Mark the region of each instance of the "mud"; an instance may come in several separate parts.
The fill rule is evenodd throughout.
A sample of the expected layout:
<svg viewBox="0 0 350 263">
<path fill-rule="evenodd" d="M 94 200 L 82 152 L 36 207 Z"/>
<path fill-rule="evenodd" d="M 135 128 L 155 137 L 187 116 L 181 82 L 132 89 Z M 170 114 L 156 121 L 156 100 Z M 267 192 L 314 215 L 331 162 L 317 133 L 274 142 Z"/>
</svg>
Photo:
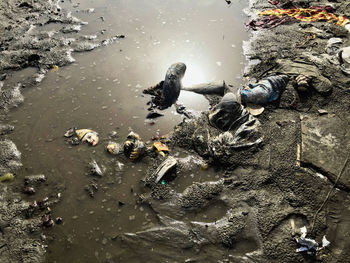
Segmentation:
<svg viewBox="0 0 350 263">
<path fill-rule="evenodd" d="M 244 76 L 247 82 L 255 82 L 273 73 L 287 74 L 291 80 L 280 100 L 265 106 L 264 114 L 253 118 L 253 130 L 242 148 L 212 142 L 224 132 L 209 123 L 210 111 L 204 111 L 197 117 L 183 119 L 168 136 L 170 152 L 177 159 L 177 165 L 163 183 L 155 183 L 155 172 L 164 159 L 155 153 L 148 153 L 138 164 L 127 166 L 128 171 L 138 169 L 141 178 L 132 178 L 123 189 L 115 186 L 123 173 L 117 163 L 126 159 L 106 160 L 106 156 L 95 154 L 106 167 L 112 167 L 101 178 L 85 179 L 87 192 L 95 198 L 101 193 L 119 197 L 119 209 L 110 216 L 120 220 L 122 206 L 135 206 L 137 217 L 142 217 L 144 209 L 153 216 L 148 222 L 136 221 L 141 226 L 131 225 L 116 232 L 113 218 L 93 228 L 90 232 L 102 229 L 102 244 L 106 246 L 106 262 L 139 262 L 143 261 L 162 262 L 347 262 L 350 253 L 348 241 L 350 226 L 348 209 L 350 202 L 348 194 L 350 170 L 346 166 L 337 187 L 323 209 L 315 215 L 334 183 L 349 153 L 349 80 L 336 53 L 326 52 L 329 38 L 341 38 L 343 48 L 350 44 L 349 33 L 343 28 L 324 22 L 308 23 L 291 21 L 273 28 L 253 31 L 249 41 L 244 43 L 244 51 L 248 61 Z M 21 84 L 13 83 L 4 75 L 5 86 L 1 81 L 0 173 L 15 172 L 21 168 L 21 155 L 16 146 L 8 138 L 16 127 L 6 123 L 8 111 L 23 102 L 21 89 L 35 86 L 49 70 L 74 62 L 72 51 L 87 51 L 121 39 L 121 34 L 98 39 L 78 33 L 85 23 L 49 1 L 21 2 L 13 0 L 0 3 L 2 12 L 1 29 L 8 33 L 1 36 L 1 52 L 0 73 L 11 75 L 13 69 L 36 67 L 36 73 L 24 76 Z M 1 184 L 1 230 L 0 262 L 44 262 L 47 243 L 58 251 L 67 248 L 70 258 L 75 259 L 71 248 L 77 248 L 74 231 L 63 241 L 54 241 L 56 233 L 75 225 L 78 234 L 80 221 L 77 215 L 63 222 L 64 228 L 45 232 L 50 238 L 46 244 L 42 231 L 44 226 L 50 226 L 51 214 L 46 211 L 48 207 L 54 208 L 64 187 L 58 184 L 47 202 L 39 209 L 32 209 L 29 202 L 13 192 L 10 185 Z M 295 252 L 297 247 L 290 222 L 295 221 L 296 229 L 307 225 L 310 237 L 319 240 L 325 235 L 332 245 L 313 256 Z M 285 1 L 280 1 L 279 7 L 324 5 L 329 4 L 340 14 L 350 16 L 350 3 L 346 1 Z M 257 11 L 276 7 L 267 1 L 251 0 L 246 11 L 254 19 Z M 306 90 L 299 89 L 296 77 L 300 74 L 308 75 L 310 81 Z M 199 169 L 209 169 L 210 174 L 205 180 L 191 177 L 195 169 L 200 177 Z M 212 110 L 220 102 L 221 96 L 206 95 Z M 55 32 L 38 30 L 53 23 L 62 27 Z M 84 147 L 74 155 L 91 156 Z M 71 205 L 82 205 L 82 198 L 72 195 L 66 199 L 81 199 Z M 66 259 L 51 256 L 46 259 L 61 262 Z M 79 248 L 91 249 L 92 242 L 87 242 Z M 237 132 L 244 124 L 240 123 L 232 132 Z M 102 184 L 107 176 L 110 186 Z M 130 220 L 135 220 L 135 215 L 128 215 Z M 98 262 L 103 260 L 94 252 Z M 85 258 L 89 263 L 96 259 Z M 31 153 L 26 145 L 26 154 Z M 63 143 L 55 146 L 61 149 Z"/>
</svg>

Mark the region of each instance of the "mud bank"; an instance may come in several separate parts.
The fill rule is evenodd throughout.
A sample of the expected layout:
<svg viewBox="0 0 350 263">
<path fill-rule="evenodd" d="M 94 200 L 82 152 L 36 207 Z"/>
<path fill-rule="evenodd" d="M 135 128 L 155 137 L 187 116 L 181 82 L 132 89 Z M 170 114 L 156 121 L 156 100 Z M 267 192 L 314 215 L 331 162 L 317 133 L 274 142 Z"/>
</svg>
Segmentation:
<svg viewBox="0 0 350 263">
<path fill-rule="evenodd" d="M 350 169 L 347 160 L 349 153 L 349 77 L 338 52 L 350 44 L 349 33 L 345 28 L 324 21 L 308 23 L 292 20 L 287 23 L 253 31 L 250 40 L 244 44 L 245 54 L 250 61 L 244 73 L 247 80 L 252 83 L 272 74 L 287 74 L 290 79 L 288 86 L 278 101 L 266 106 L 263 114 L 257 117 L 260 123 L 259 132 L 263 142 L 252 147 L 234 148 L 232 144 L 225 146 L 225 141 L 221 140 L 219 145 L 212 145 L 213 138 L 224 133 L 210 125 L 210 111 L 195 119 L 186 119 L 174 129 L 171 139 L 173 146 L 179 146 L 202 157 L 211 165 L 215 167 L 224 179 L 214 182 L 190 185 L 183 193 L 177 193 L 167 185 L 155 184 L 156 164 L 145 179 L 145 185 L 151 189 L 150 195 L 142 198 L 142 202 L 149 204 L 159 217 L 159 226 L 139 232 L 126 234 L 119 238 L 134 248 L 140 243 L 147 247 L 153 247 L 155 242 L 163 247 L 180 248 L 177 254 L 166 257 L 160 249 L 152 250 L 152 258 L 166 258 L 171 261 L 206 262 L 346 262 L 349 256 L 347 239 L 350 226 L 347 213 Z M 329 5 L 339 14 L 350 16 L 349 2 L 339 1 L 277 1 L 277 6 L 270 3 L 275 1 L 250 1 L 249 13 L 253 19 L 259 19 L 256 12 L 268 9 Z M 320 241 L 325 234 L 331 242 L 330 246 L 314 255 L 298 253 L 293 224 L 296 230 L 305 225 L 308 229 L 310 237 Z M 185 221 L 186 216 L 194 211 L 204 211 L 216 202 L 223 202 L 226 213 L 212 222 Z M 235 255 L 233 250 L 246 242 L 253 244 L 245 255 Z M 307 90 L 299 88 L 297 77 L 301 74 L 309 77 Z M 209 256 L 202 252 L 212 245 L 219 250 Z M 337 188 L 322 207 L 326 197 L 335 182 Z M 189 258 L 179 254 L 184 249 L 192 251 L 193 256 Z M 208 96 L 212 106 L 217 104 L 218 98 Z M 340 45 L 331 51 L 331 43 L 336 39 Z M 176 174 L 177 178 L 186 171 L 180 166 Z M 226 255 L 219 253 L 222 248 L 228 249 Z"/>
</svg>

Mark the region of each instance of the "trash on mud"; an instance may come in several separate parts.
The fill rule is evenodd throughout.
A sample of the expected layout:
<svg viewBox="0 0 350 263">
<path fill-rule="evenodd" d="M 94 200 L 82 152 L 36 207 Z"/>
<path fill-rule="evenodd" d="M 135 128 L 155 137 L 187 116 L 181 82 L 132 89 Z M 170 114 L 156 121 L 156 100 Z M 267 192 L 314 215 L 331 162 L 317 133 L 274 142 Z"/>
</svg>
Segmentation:
<svg viewBox="0 0 350 263">
<path fill-rule="evenodd" d="M 52 67 L 52 71 L 58 71 L 59 67 L 60 66 L 54 65 Z"/>
<path fill-rule="evenodd" d="M 80 130 L 76 130 L 75 132 L 79 139 L 80 140 L 83 142 L 87 141 L 90 145 L 94 146 L 98 144 L 99 140 L 99 138 L 98 133 L 90 129 L 78 129 Z"/>
<path fill-rule="evenodd" d="M 115 142 L 109 142 L 107 146 L 107 148 L 106 146 L 108 152 L 114 155 L 116 155 L 122 152 L 122 149 L 120 144 Z"/>
<path fill-rule="evenodd" d="M 289 80 L 288 76 L 284 75 L 279 75 L 277 76 L 270 76 L 265 78 L 261 80 L 256 84 L 249 84 L 247 88 L 243 89 L 241 92 L 241 97 L 242 103 L 265 104 L 274 101 L 278 99 L 280 95 L 285 89 Z"/>
<path fill-rule="evenodd" d="M 158 153 L 164 157 L 165 157 L 165 153 L 168 153 L 169 151 L 169 150 L 168 146 L 159 141 L 157 141 L 153 143 L 152 148 L 156 150 Z"/>
<path fill-rule="evenodd" d="M 14 175 L 11 173 L 6 173 L 1 176 L 0 177 L 0 182 L 11 181 L 14 179 Z"/>
<path fill-rule="evenodd" d="M 187 87 L 183 87 L 182 90 L 184 90 L 194 92 L 198 94 L 207 95 L 216 95 L 223 96 L 229 89 L 225 83 L 225 81 L 216 81 L 214 82 L 206 83 L 194 85 Z"/>
<path fill-rule="evenodd" d="M 238 126 L 248 119 L 249 115 L 244 109 L 242 105 L 238 101 L 236 96 L 232 93 L 226 93 L 220 102 L 214 107 L 210 110 L 209 115 L 209 121 L 211 125 L 225 131 L 232 129 Z"/>
<path fill-rule="evenodd" d="M 260 115 L 264 112 L 264 108 L 263 106 L 254 104 L 248 103 L 246 108 L 249 113 L 254 116 L 256 116 Z"/>
<path fill-rule="evenodd" d="M 96 183 L 90 183 L 89 185 L 85 185 L 84 190 L 88 193 L 91 198 L 93 198 L 94 197 L 96 192 L 98 191 L 98 187 Z"/>
<path fill-rule="evenodd" d="M 296 242 L 300 245 L 300 248 L 296 249 L 296 252 L 305 252 L 310 255 L 312 255 L 316 253 L 318 251 L 326 247 L 331 243 L 325 238 L 327 237 L 323 236 L 322 241 L 322 246 L 318 246 L 320 245 L 313 239 L 306 238 L 307 233 L 307 229 L 305 226 L 301 228 L 300 227 L 301 235 L 299 238 L 296 238 Z"/>
<path fill-rule="evenodd" d="M 155 182 L 157 183 L 163 179 L 167 175 L 175 168 L 177 164 L 177 160 L 174 157 L 170 156 L 168 158 L 161 163 L 157 169 L 154 174 L 156 177 Z"/>
<path fill-rule="evenodd" d="M 143 90 L 143 93 L 146 94 L 153 95 L 151 100 L 152 106 L 162 110 L 169 107 L 176 102 L 179 96 L 182 85 L 181 81 L 185 73 L 186 69 L 186 65 L 180 62 L 179 63 L 175 63 L 170 66 L 166 73 L 165 80 L 160 82 L 155 86 L 148 89 Z"/>
<path fill-rule="evenodd" d="M 103 171 L 100 167 L 95 160 L 92 160 L 89 164 L 90 173 L 93 175 L 99 176 L 102 177 L 103 175 Z"/>
<path fill-rule="evenodd" d="M 127 139 L 124 143 L 124 145 L 123 147 L 125 156 L 129 158 L 131 161 L 135 161 L 142 157 L 145 151 L 145 146 L 143 142 L 141 140 L 139 135 L 131 131 L 127 137 Z"/>
<path fill-rule="evenodd" d="M 52 227 L 54 225 L 54 221 L 52 219 L 51 214 L 44 214 L 42 217 L 42 224 L 43 226 L 49 228 L 47 227 Z"/>
</svg>

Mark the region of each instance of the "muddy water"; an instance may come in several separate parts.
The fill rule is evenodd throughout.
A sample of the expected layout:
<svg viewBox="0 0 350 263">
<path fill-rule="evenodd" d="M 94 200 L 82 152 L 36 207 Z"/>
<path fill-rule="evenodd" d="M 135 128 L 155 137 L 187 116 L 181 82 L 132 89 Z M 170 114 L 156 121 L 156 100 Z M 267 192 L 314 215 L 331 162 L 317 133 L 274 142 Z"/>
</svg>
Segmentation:
<svg viewBox="0 0 350 263">
<path fill-rule="evenodd" d="M 245 19 L 242 10 L 246 3 L 237 1 L 229 7 L 225 1 L 211 0 L 183 0 L 179 1 L 149 0 L 124 0 L 119 1 L 105 0 L 95 1 L 81 0 L 78 7 L 74 7 L 76 1 L 59 3 L 64 8 L 72 9 L 72 14 L 90 23 L 82 29 L 82 34 L 95 35 L 101 39 L 122 33 L 127 37 L 116 43 L 88 53 L 74 55 L 76 62 L 66 67 L 50 72 L 39 86 L 24 91 L 25 101 L 22 106 L 11 112 L 10 118 L 16 129 L 11 136 L 22 153 L 23 168 L 17 176 L 22 179 L 25 175 L 44 173 L 48 179 L 47 184 L 38 188 L 35 196 L 27 199 L 38 199 L 61 192 L 62 196 L 61 202 L 53 209 L 53 217 L 63 217 L 63 223 L 46 231 L 48 245 L 48 262 L 105 262 L 109 260 L 116 262 L 141 262 L 140 257 L 148 250 L 129 251 L 112 239 L 120 233 L 138 231 L 158 224 L 156 217 L 150 209 L 137 203 L 137 196 L 146 191 L 140 183 L 147 168 L 145 162 L 131 163 L 123 156 L 113 157 L 104 152 L 111 131 L 117 131 L 116 141 L 122 142 L 130 130 L 137 131 L 146 142 L 154 135 L 168 134 L 183 118 L 171 108 L 163 112 L 165 116 L 150 124 L 145 121 L 148 97 L 142 95 L 142 90 L 162 80 L 169 65 L 179 61 L 186 63 L 187 70 L 183 83 L 187 85 L 216 80 L 224 80 L 237 88 L 242 84 L 240 79 L 245 61 L 241 49 L 242 41 L 248 38 L 243 23 Z M 171 183 L 175 191 L 183 191 L 191 182 L 217 180 L 221 175 L 211 168 L 203 172 L 197 162 L 190 162 L 189 172 Z M 100 142 L 95 148 L 87 145 L 70 146 L 62 136 L 69 127 L 92 128 L 100 133 Z M 199 112 L 208 108 L 208 102 L 201 96 L 183 91 L 178 101 L 190 109 Z M 226 213 L 225 208 L 220 202 L 204 212 L 191 215 L 188 220 L 212 221 Z M 102 179 L 89 176 L 86 166 L 93 159 L 107 169 Z M 97 184 L 98 190 L 92 199 L 83 188 L 91 183 Z M 174 149 L 172 154 L 187 158 L 181 151 Z M 164 250 L 165 259 L 171 255 L 170 251 Z M 235 253 L 250 251 L 243 247 Z M 90 8 L 95 8 L 92 13 L 84 12 Z M 18 79 L 32 71 L 26 70 Z M 183 257 L 190 256 L 192 252 L 185 252 Z M 215 249 L 208 248 L 206 254 Z"/>
</svg>

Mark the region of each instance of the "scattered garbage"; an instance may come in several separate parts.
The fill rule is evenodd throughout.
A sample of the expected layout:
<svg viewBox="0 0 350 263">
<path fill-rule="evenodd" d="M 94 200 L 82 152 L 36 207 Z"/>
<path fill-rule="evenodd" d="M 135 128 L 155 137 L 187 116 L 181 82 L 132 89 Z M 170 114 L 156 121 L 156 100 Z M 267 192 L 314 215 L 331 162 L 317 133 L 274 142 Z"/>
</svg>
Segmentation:
<svg viewBox="0 0 350 263">
<path fill-rule="evenodd" d="M 249 114 L 245 111 L 243 111 L 243 106 L 238 102 L 237 98 L 234 94 L 230 92 L 225 94 L 220 103 L 215 106 L 209 113 L 209 121 L 211 125 L 225 131 L 229 130 L 236 127 L 246 120 Z"/>
<path fill-rule="evenodd" d="M 14 179 L 14 175 L 11 173 L 6 173 L 1 176 L 0 177 L 0 182 L 11 181 Z"/>
<path fill-rule="evenodd" d="M 89 164 L 90 172 L 93 176 L 94 175 L 101 177 L 103 176 L 103 172 L 102 170 L 95 160 L 92 160 Z"/>
<path fill-rule="evenodd" d="M 162 110 L 167 108 L 176 102 L 179 96 L 182 85 L 181 81 L 185 73 L 186 69 L 186 65 L 180 62 L 179 63 L 175 63 L 170 66 L 166 73 L 165 80 L 160 82 L 155 86 L 148 89 L 143 90 L 143 94 L 149 94 L 153 96 L 151 101 L 152 105 L 151 108 L 156 107 Z"/>
<path fill-rule="evenodd" d="M 261 80 L 256 84 L 249 84 L 247 88 L 243 89 L 241 92 L 241 99 L 242 103 L 265 104 L 274 101 L 278 99 L 280 95 L 286 87 L 289 79 L 287 75 L 279 75 L 275 76 L 270 76 L 265 78 Z"/>
<path fill-rule="evenodd" d="M 131 161 L 135 161 L 137 160 L 144 154 L 145 150 L 145 146 L 143 142 L 141 140 L 139 135 L 131 131 L 127 137 L 127 139 L 124 143 L 124 145 L 123 147 L 125 156 L 129 158 Z"/>
<path fill-rule="evenodd" d="M 225 83 L 225 81 L 217 81 L 208 83 L 193 85 L 189 87 L 183 87 L 182 90 L 189 91 L 204 95 L 216 95 L 223 96 L 229 89 Z"/>
<path fill-rule="evenodd" d="M 109 142 L 107 146 L 107 148 L 106 146 L 108 152 L 114 155 L 116 155 L 122 152 L 122 150 L 121 145 L 115 142 Z"/>
<path fill-rule="evenodd" d="M 175 168 L 177 164 L 177 160 L 174 157 L 170 156 L 167 159 L 162 162 L 154 173 L 156 177 L 155 183 L 157 183 L 162 180 L 164 176 L 165 176 Z"/>
<path fill-rule="evenodd" d="M 316 252 L 321 250 L 328 246 L 331 243 L 325 238 L 327 237 L 323 236 L 322 241 L 322 246 L 320 247 L 318 243 L 313 239 L 306 238 L 307 233 L 307 229 L 305 226 L 301 228 L 300 227 L 301 235 L 299 238 L 296 238 L 296 242 L 300 245 L 300 248 L 296 249 L 296 252 L 305 252 L 310 255 L 314 255 Z"/>
<path fill-rule="evenodd" d="M 156 150 L 158 153 L 164 157 L 165 157 L 165 153 L 168 153 L 169 151 L 169 150 L 168 146 L 159 141 L 157 141 L 153 143 L 152 148 Z"/>
</svg>

